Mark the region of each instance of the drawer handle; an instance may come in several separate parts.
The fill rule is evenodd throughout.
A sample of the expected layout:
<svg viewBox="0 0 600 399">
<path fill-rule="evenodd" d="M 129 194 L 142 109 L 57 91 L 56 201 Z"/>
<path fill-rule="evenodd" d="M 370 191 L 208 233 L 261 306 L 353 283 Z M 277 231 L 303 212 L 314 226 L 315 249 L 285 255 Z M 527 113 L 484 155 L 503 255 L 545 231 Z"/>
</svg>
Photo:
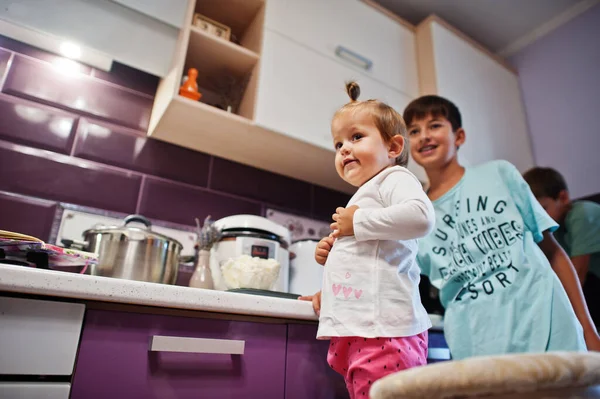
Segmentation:
<svg viewBox="0 0 600 399">
<path fill-rule="evenodd" d="M 373 64 L 372 61 L 340 45 L 338 45 L 335 50 L 335 54 L 339 57 L 356 65 L 366 70 L 370 70 Z"/>
<path fill-rule="evenodd" d="M 244 355 L 245 341 L 241 340 L 232 340 L 210 339 L 182 337 L 162 336 L 151 336 L 149 351 L 157 352 L 179 352 L 188 353 L 217 354 Z"/>
</svg>

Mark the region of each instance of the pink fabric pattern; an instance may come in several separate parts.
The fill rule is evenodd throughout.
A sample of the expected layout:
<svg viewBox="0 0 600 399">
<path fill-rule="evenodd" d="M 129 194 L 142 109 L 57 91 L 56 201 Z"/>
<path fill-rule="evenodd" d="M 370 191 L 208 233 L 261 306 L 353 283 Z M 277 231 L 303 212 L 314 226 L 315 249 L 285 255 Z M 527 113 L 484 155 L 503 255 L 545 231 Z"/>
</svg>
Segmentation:
<svg viewBox="0 0 600 399">
<path fill-rule="evenodd" d="M 331 337 L 327 360 L 330 366 L 344 377 L 351 399 L 369 398 L 369 391 L 373 382 L 392 373 L 427 364 L 427 356 L 428 348 L 427 344 L 428 332 L 424 332 L 411 337 L 389 338 Z"/>
</svg>

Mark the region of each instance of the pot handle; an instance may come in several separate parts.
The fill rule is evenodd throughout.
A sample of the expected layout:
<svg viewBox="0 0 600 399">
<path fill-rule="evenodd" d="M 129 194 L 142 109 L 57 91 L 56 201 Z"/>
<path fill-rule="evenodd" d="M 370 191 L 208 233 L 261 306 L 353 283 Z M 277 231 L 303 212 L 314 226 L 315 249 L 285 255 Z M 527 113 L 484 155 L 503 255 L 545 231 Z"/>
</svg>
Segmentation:
<svg viewBox="0 0 600 399">
<path fill-rule="evenodd" d="M 141 215 L 133 214 L 135 215 L 130 215 L 124 218 L 124 225 L 126 225 L 133 222 L 140 222 L 145 225 L 147 229 L 151 228 L 152 224 L 149 219 Z"/>
<path fill-rule="evenodd" d="M 89 242 L 85 241 L 66 239 L 61 239 L 61 242 L 64 247 L 68 249 L 76 249 L 84 251 L 88 251 Z"/>
</svg>

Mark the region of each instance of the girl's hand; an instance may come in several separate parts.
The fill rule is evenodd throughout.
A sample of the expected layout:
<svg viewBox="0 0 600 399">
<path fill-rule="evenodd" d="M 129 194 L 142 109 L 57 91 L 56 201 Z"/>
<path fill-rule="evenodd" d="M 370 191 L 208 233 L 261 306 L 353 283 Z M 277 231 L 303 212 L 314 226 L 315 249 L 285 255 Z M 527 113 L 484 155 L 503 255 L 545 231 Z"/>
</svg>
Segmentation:
<svg viewBox="0 0 600 399">
<path fill-rule="evenodd" d="M 352 206 L 347 208 L 338 207 L 335 214 L 333 214 L 332 219 L 335 221 L 330 226 L 333 231 L 332 235 L 336 238 L 344 236 L 354 236 L 353 221 L 354 214 L 359 207 L 356 205 Z"/>
<path fill-rule="evenodd" d="M 297 299 L 307 301 L 312 301 L 313 308 L 316 314 L 320 316 L 321 300 L 321 291 L 320 291 L 315 294 L 310 296 L 301 296 Z"/>
<path fill-rule="evenodd" d="M 317 245 L 315 252 L 315 259 L 320 265 L 324 265 L 327 259 L 333 245 L 335 239 L 331 235 L 322 239 L 321 239 Z"/>
</svg>

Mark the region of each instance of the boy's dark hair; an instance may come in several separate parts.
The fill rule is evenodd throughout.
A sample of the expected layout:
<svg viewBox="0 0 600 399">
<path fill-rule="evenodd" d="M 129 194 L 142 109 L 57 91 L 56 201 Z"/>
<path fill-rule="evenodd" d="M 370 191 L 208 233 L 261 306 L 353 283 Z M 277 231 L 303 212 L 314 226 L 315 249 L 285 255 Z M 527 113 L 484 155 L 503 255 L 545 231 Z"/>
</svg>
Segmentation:
<svg viewBox="0 0 600 399">
<path fill-rule="evenodd" d="M 454 131 L 462 127 L 462 120 L 460 112 L 457 106 L 450 101 L 442 97 L 434 95 L 425 95 L 414 100 L 404 109 L 403 117 L 408 127 L 414 120 L 422 119 L 429 115 L 433 117 L 443 117 L 450 122 L 453 130 Z"/>
<path fill-rule="evenodd" d="M 552 168 L 546 167 L 535 167 L 524 173 L 523 177 L 529 185 L 535 197 L 538 198 L 548 197 L 554 199 L 558 199 L 560 193 L 564 190 L 568 190 L 566 183 L 563 177 L 559 172 Z"/>
</svg>

